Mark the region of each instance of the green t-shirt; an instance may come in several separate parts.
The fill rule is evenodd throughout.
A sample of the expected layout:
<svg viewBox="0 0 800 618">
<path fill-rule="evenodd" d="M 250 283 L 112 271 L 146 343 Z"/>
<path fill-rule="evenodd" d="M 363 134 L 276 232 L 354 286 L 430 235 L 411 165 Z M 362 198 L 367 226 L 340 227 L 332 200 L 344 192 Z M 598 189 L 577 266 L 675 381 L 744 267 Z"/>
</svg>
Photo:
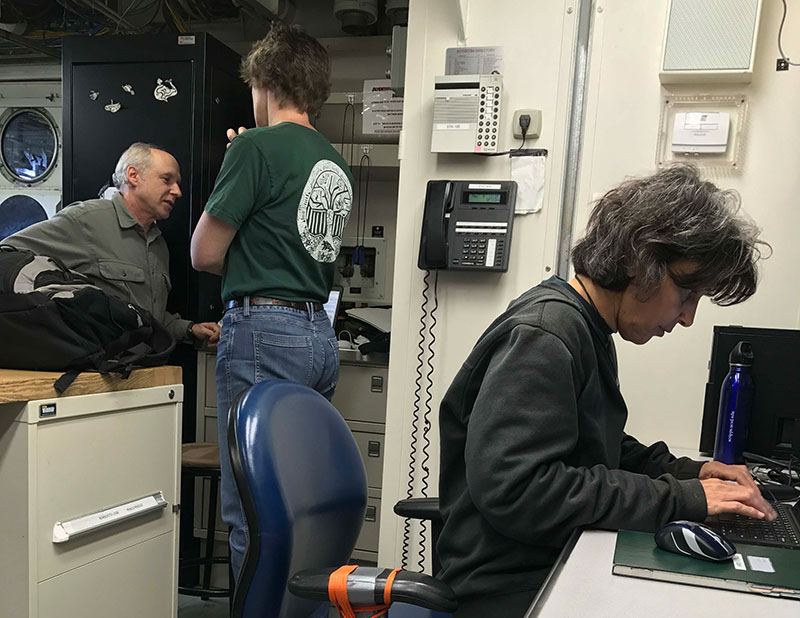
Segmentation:
<svg viewBox="0 0 800 618">
<path fill-rule="evenodd" d="M 333 281 L 334 267 L 351 209 L 353 197 L 353 177 L 343 158 L 319 132 L 295 123 L 284 122 L 274 126 L 250 129 L 235 138 L 226 152 L 214 189 L 205 208 L 208 213 L 225 221 L 238 230 L 226 254 L 222 285 L 223 301 L 248 295 L 272 297 L 292 301 L 326 301 Z"/>
</svg>

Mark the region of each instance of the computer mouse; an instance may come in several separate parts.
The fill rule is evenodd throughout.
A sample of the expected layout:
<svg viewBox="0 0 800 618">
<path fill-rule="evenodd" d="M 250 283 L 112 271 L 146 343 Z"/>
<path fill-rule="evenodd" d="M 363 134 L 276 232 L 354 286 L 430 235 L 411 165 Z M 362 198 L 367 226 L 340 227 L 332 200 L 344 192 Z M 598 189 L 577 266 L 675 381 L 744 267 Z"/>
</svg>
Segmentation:
<svg viewBox="0 0 800 618">
<path fill-rule="evenodd" d="M 723 561 L 731 558 L 736 552 L 735 546 L 727 539 L 719 533 L 700 523 L 684 520 L 676 520 L 668 523 L 655 533 L 655 541 L 657 546 L 665 550 L 700 559 L 711 561 Z"/>
</svg>

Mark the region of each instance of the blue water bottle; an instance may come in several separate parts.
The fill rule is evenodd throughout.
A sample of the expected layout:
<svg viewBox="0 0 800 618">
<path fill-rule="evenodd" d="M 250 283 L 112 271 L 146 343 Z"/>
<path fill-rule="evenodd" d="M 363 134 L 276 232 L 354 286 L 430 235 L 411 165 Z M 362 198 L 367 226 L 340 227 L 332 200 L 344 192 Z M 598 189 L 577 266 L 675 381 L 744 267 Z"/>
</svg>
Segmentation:
<svg viewBox="0 0 800 618">
<path fill-rule="evenodd" d="M 751 342 L 739 341 L 731 352 L 729 358 L 730 369 L 721 387 L 719 410 L 714 453 L 714 460 L 727 464 L 744 464 L 743 454 L 747 438 L 749 420 L 754 394 L 754 383 L 751 372 L 754 359 Z"/>
</svg>

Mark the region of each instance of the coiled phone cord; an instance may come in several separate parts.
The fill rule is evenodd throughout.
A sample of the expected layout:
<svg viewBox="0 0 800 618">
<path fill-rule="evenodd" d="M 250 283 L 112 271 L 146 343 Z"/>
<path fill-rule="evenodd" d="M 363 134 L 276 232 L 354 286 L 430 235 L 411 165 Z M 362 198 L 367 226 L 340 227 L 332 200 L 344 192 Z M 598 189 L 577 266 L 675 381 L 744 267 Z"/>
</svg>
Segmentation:
<svg viewBox="0 0 800 618">
<path fill-rule="evenodd" d="M 436 312 L 438 308 L 438 270 L 435 274 L 433 290 L 433 307 L 429 312 L 430 270 L 426 270 L 423 280 L 423 285 L 418 348 L 412 422 L 411 441 L 409 455 L 409 468 L 406 497 L 412 499 L 417 466 L 418 440 L 422 442 L 419 466 L 421 473 L 420 482 L 422 497 L 427 497 L 429 470 L 428 466 L 430 441 L 428 436 L 431 426 L 430 420 L 432 393 L 431 394 L 435 336 L 434 329 L 436 325 Z M 411 539 L 411 519 L 405 518 L 401 560 L 403 570 L 408 568 Z M 417 565 L 420 572 L 424 567 L 424 554 L 427 537 L 427 523 L 423 520 L 420 524 L 420 543 L 417 553 Z M 419 428 L 421 422 L 422 426 L 421 438 Z M 424 402 L 422 396 L 424 390 Z"/>
</svg>

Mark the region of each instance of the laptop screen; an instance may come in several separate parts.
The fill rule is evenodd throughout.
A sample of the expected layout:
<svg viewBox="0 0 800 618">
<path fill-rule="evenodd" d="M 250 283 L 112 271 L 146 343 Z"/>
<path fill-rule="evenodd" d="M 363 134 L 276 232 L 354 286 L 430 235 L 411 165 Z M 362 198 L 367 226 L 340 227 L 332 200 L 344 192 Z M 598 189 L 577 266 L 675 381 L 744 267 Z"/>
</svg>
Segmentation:
<svg viewBox="0 0 800 618">
<path fill-rule="evenodd" d="M 334 287 L 330 292 L 327 302 L 323 306 L 332 325 L 335 325 L 335 323 L 342 292 L 342 288 Z"/>
</svg>

